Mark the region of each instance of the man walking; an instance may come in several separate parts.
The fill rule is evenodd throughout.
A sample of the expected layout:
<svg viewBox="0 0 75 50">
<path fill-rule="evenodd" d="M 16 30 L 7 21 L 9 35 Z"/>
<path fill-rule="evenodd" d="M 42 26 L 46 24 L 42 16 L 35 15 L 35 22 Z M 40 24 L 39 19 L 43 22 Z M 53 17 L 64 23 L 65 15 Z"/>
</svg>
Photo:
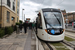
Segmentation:
<svg viewBox="0 0 75 50">
<path fill-rule="evenodd" d="M 24 27 L 24 31 L 26 35 L 27 32 L 27 25 L 26 20 L 23 25 Z"/>
</svg>

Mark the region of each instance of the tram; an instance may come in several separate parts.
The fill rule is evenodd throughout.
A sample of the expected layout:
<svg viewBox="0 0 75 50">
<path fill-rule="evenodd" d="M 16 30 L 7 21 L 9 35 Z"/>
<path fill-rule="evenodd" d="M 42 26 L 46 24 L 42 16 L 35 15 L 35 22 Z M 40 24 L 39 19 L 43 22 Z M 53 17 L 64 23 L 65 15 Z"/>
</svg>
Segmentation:
<svg viewBox="0 0 75 50">
<path fill-rule="evenodd" d="M 64 35 L 65 31 L 65 27 L 64 18 L 61 11 L 59 9 L 49 8 L 46 8 L 42 9 L 38 11 L 39 13 L 38 12 L 38 17 L 36 19 L 36 34 L 38 38 L 44 41 L 48 41 L 53 42 L 63 41 L 64 39 L 65 33 Z"/>
</svg>

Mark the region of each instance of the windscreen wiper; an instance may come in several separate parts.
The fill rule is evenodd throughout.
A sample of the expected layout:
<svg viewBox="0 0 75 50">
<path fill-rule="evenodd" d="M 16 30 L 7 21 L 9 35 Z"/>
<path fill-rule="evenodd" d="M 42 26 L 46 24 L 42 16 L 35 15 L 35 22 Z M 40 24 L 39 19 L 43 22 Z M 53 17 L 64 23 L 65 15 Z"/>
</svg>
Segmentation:
<svg viewBox="0 0 75 50">
<path fill-rule="evenodd" d="M 53 13 L 52 13 L 56 18 L 60 25 L 61 25 L 60 21 L 59 20 L 55 14 Z"/>
<path fill-rule="evenodd" d="M 49 24 L 46 20 L 45 18 L 46 25 L 47 24 L 51 26 L 52 28 L 53 29 L 55 28 L 53 27 L 51 25 L 52 24 Z"/>
</svg>

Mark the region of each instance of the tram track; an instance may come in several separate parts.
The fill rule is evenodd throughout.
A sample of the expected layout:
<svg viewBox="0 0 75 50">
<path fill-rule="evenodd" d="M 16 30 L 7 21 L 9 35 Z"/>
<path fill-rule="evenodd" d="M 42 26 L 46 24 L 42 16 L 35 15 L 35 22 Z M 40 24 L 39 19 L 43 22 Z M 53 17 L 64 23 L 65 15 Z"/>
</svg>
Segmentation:
<svg viewBox="0 0 75 50">
<path fill-rule="evenodd" d="M 64 40 L 61 42 L 68 46 L 72 48 L 74 49 L 72 50 L 75 50 L 75 45 L 65 40 Z"/>
<path fill-rule="evenodd" d="M 58 50 L 52 45 L 50 44 L 52 43 L 42 42 L 41 42 L 44 49 L 45 50 Z M 62 43 L 71 48 L 74 50 L 75 50 L 75 45 L 65 40 L 64 40 L 60 43 Z"/>
<path fill-rule="evenodd" d="M 55 46 L 52 45 L 52 43 L 41 41 L 42 45 L 44 49 L 45 50 L 57 50 Z M 75 44 L 71 43 L 70 41 L 64 40 L 61 42 L 60 43 L 64 44 L 64 47 L 65 45 L 68 49 L 72 50 L 70 49 L 75 50 Z M 75 39 L 75 37 L 70 35 L 65 35 L 68 36 Z M 52 46 L 53 46 L 53 47 L 52 48 Z"/>
<path fill-rule="evenodd" d="M 74 39 L 75 39 L 75 37 L 71 35 L 65 34 L 65 35 Z"/>
<path fill-rule="evenodd" d="M 53 46 L 53 44 L 48 42 L 41 41 L 42 45 L 43 46 L 44 50 L 58 50 L 58 49 L 56 49 L 56 46 Z M 70 49 L 70 50 L 75 50 L 75 44 L 71 43 L 70 41 L 64 40 L 62 42 L 60 42 L 61 43 L 65 46 L 66 46 L 66 48 Z M 71 37 L 72 38 L 75 39 L 75 37 L 71 35 L 66 34 L 66 36 Z M 58 43 L 59 43 L 59 42 Z"/>
<path fill-rule="evenodd" d="M 75 39 L 75 35 L 74 37 L 75 33 L 73 32 L 66 31 L 65 33 L 67 33 L 65 35 L 69 37 L 71 37 Z"/>
<path fill-rule="evenodd" d="M 46 43 L 50 50 L 54 50 L 50 44 L 48 43 Z"/>
<path fill-rule="evenodd" d="M 41 41 L 42 45 L 44 49 L 45 50 L 54 50 L 51 45 L 48 44 L 50 43 L 44 42 Z"/>
</svg>

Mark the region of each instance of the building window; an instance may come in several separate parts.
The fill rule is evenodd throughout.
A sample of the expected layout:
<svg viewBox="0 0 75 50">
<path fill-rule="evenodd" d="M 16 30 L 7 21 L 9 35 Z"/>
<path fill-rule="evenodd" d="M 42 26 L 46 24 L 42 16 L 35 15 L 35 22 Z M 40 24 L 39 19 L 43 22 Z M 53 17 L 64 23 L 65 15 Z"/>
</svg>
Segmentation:
<svg viewBox="0 0 75 50">
<path fill-rule="evenodd" d="M 10 0 L 7 0 L 7 4 L 10 8 L 11 1 L 10 3 Z"/>
<path fill-rule="evenodd" d="M 9 22 L 10 16 L 10 12 L 8 10 L 7 12 L 7 22 Z"/>
<path fill-rule="evenodd" d="M 12 17 L 11 20 L 14 21 L 14 17 Z"/>
<path fill-rule="evenodd" d="M 19 14 L 19 9 L 17 9 L 17 14 Z"/>
<path fill-rule="evenodd" d="M 17 9 L 17 14 L 19 14 L 19 9 Z M 19 8 L 19 2 L 18 0 L 17 5 Z"/>
<path fill-rule="evenodd" d="M 13 1 L 13 9 L 15 12 L 15 3 Z"/>
<path fill-rule="evenodd" d="M 17 17 L 17 21 L 18 23 L 18 19 Z"/>
<path fill-rule="evenodd" d="M 19 7 L 19 2 L 18 0 L 17 6 Z"/>
</svg>

